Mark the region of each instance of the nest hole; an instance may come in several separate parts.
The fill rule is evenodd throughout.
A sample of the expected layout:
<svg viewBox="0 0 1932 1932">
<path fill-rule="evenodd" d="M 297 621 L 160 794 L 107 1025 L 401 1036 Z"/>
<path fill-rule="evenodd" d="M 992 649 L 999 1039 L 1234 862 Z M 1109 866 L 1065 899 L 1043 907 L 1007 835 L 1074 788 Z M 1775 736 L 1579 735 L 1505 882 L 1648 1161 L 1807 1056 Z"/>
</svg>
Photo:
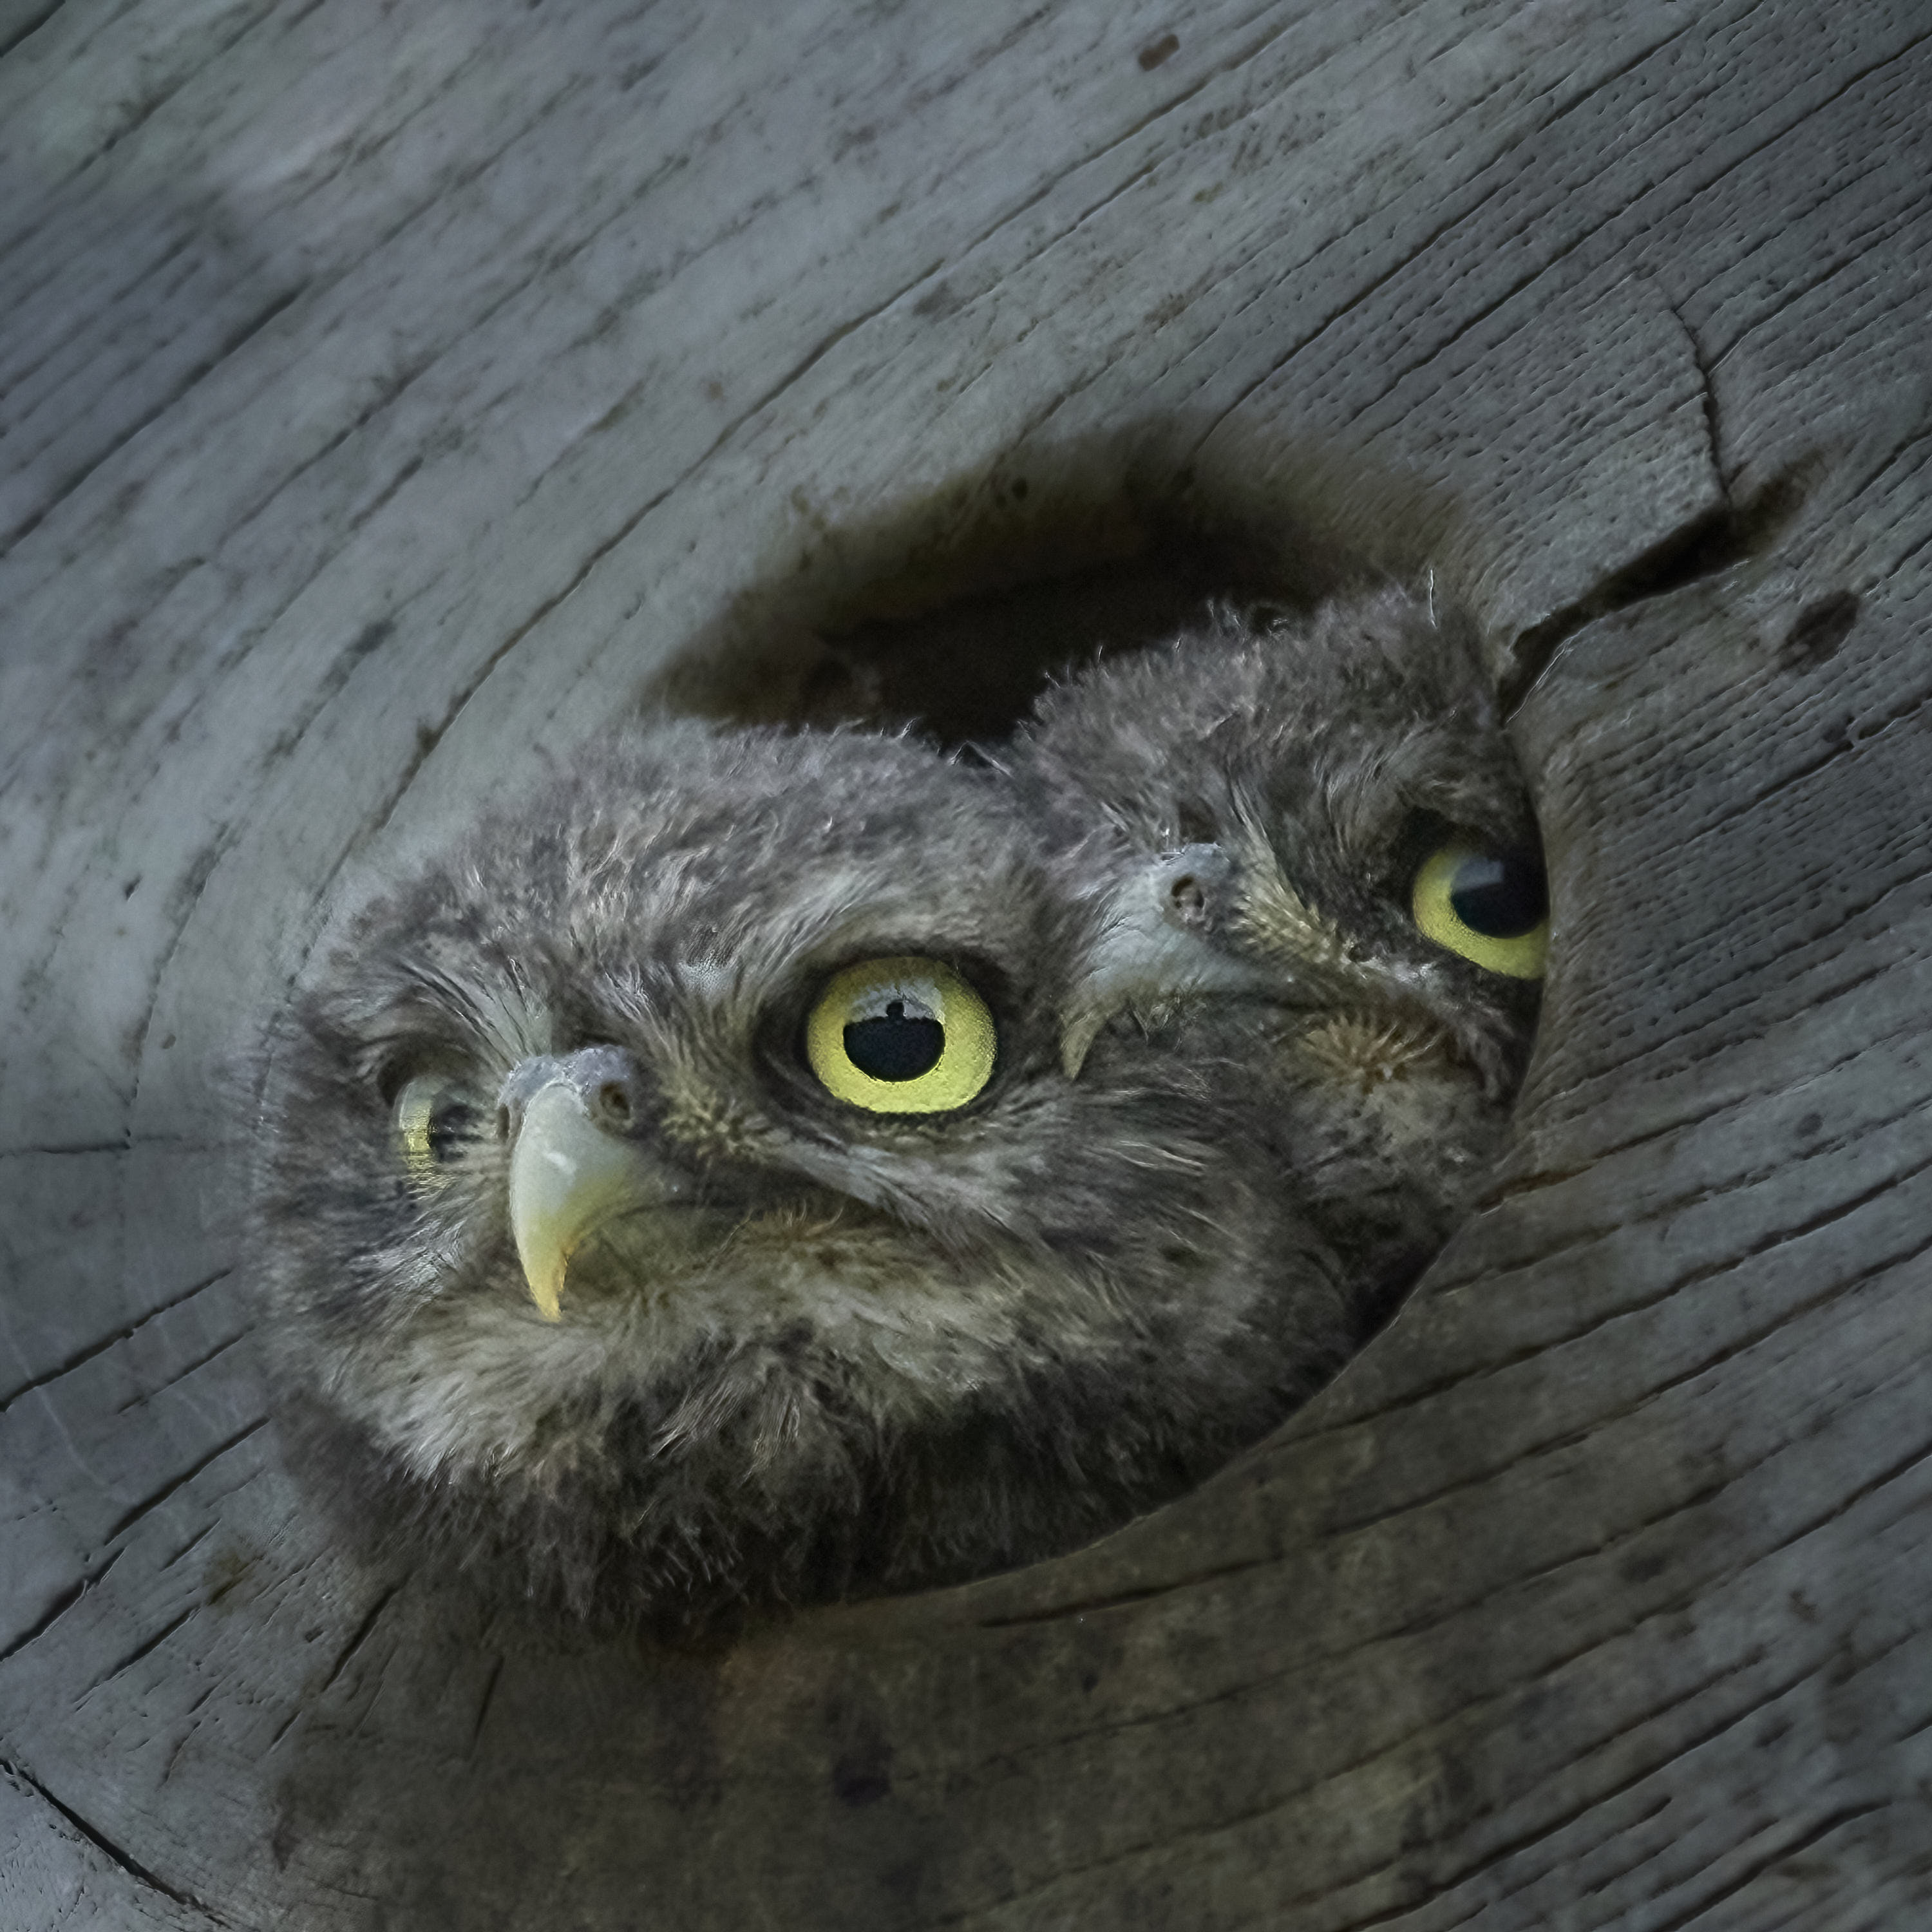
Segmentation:
<svg viewBox="0 0 1932 1932">
<path fill-rule="evenodd" d="M 948 748 L 993 746 L 1012 734 L 1048 683 L 1103 657 L 1160 644 L 1224 604 L 1256 618 L 1306 608 L 1352 586 L 1391 578 L 1411 582 L 1453 560 L 1454 513 L 1414 484 L 1330 459 L 1162 464 L 1105 447 L 1032 462 L 1004 458 L 982 474 L 869 520 L 838 518 L 794 501 L 802 533 L 790 557 L 734 598 L 722 616 L 692 640 L 654 698 L 670 707 L 731 722 L 915 729 Z"/>
</svg>

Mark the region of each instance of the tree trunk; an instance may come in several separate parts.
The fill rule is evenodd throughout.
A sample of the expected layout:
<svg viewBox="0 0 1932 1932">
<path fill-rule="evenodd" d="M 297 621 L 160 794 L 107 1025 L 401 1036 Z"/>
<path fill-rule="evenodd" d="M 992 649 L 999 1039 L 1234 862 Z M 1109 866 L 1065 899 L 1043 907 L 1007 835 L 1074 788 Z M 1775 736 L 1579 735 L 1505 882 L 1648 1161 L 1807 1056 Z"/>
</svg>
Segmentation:
<svg viewBox="0 0 1932 1932">
<path fill-rule="evenodd" d="M 1932 1909 L 1932 748 L 1930 21 L 1922 4 L 1342 0 L 1193 5 L 460 0 L 0 0 L 0 1924 L 350 1928 L 1904 1928 Z M 1277 532 L 1280 575 L 1318 585 L 1330 552 L 1438 578 L 1485 623 L 1546 830 L 1556 934 L 1541 1034 L 1504 1173 L 1394 1324 L 1288 1426 L 1205 1488 L 1082 1553 L 955 1592 L 806 1613 L 727 1646 L 662 1650 L 484 1621 L 422 1579 L 343 1552 L 280 1462 L 253 1360 L 231 1184 L 249 1130 L 236 1056 L 311 943 L 338 874 L 404 849 L 654 688 L 737 715 L 912 708 L 944 655 L 872 631 L 1046 574 L 1064 552 L 1127 582 L 1180 514 Z"/>
</svg>

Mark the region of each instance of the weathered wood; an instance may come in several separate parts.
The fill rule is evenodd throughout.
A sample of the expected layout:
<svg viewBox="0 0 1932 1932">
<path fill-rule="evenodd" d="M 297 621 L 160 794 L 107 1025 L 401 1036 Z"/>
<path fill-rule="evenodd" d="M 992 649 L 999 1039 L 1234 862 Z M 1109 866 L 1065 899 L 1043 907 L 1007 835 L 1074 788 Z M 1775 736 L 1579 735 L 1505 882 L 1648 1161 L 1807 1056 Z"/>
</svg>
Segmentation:
<svg viewBox="0 0 1932 1932">
<path fill-rule="evenodd" d="M 1932 1902 L 1932 1046 L 1928 261 L 1932 28 L 1921 7 L 1311 0 L 1280 6 L 880 8 L 70 0 L 0 9 L 0 1923 L 335 1927 L 1900 1927 Z M 1490 624 L 1550 846 L 1558 935 L 1544 1025 L 1508 1170 L 1396 1323 L 1286 1431 L 1200 1492 L 1084 1553 L 953 1593 L 812 1614 L 717 1652 L 656 1652 L 501 1625 L 337 1551 L 274 1457 L 225 1194 L 246 1112 L 224 1067 L 311 940 L 336 878 L 538 767 L 671 670 L 706 704 L 806 704 L 822 627 L 984 584 L 990 560 L 1091 560 L 1132 548 L 1143 510 L 1207 500 L 1286 533 L 1286 567 L 1320 574 L 1325 535 L 1459 588 Z"/>
</svg>

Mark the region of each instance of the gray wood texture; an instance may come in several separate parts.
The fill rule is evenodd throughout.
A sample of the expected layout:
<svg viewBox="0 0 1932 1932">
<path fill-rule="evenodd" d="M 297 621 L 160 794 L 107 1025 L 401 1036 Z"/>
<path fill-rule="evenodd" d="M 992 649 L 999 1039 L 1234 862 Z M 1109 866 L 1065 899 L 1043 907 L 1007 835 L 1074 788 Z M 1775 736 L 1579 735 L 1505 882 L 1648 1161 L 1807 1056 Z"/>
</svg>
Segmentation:
<svg viewBox="0 0 1932 1932">
<path fill-rule="evenodd" d="M 1760 0 L 1197 0 L 1196 5 L 446 0 L 0 0 L 0 1926 L 408 1929 L 859 1928 L 1851 1931 L 1932 1923 L 1932 19 L 1922 0 L 1804 8 Z M 1130 557 L 1138 506 L 1190 495 L 1442 578 L 1488 624 L 1550 846 L 1557 938 L 1544 1024 L 1507 1170 L 1393 1326 L 1283 1432 L 1194 1496 L 1065 1560 L 939 1595 L 812 1613 L 731 1646 L 669 1653 L 483 1622 L 411 1576 L 345 1557 L 281 1468 L 253 1369 L 229 1180 L 246 1116 L 232 1057 L 310 943 L 336 881 L 528 774 L 664 678 L 715 709 L 808 710 L 818 632 L 1044 566 L 1058 545 Z"/>
</svg>

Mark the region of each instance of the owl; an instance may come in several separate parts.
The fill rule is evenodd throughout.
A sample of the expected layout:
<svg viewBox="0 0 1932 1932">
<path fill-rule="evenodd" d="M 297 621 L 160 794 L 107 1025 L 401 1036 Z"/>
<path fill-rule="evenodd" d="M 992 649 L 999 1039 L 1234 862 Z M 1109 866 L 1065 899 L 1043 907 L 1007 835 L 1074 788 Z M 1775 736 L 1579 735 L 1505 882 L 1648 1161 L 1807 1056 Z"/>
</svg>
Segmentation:
<svg viewBox="0 0 1932 1932">
<path fill-rule="evenodd" d="M 1359 1343 L 1468 1197 L 1498 1138 L 1529 1031 L 1541 941 L 1533 826 L 1466 638 L 1389 592 L 1297 626 L 1216 620 L 1145 658 L 1106 664 L 1052 691 L 1012 746 L 970 763 L 903 734 L 635 722 L 585 748 L 545 790 L 483 819 L 435 860 L 382 885 L 320 952 L 264 1048 L 252 1240 L 289 1456 L 358 1535 L 467 1576 L 492 1595 L 603 1625 L 715 1628 L 766 1609 L 957 1581 L 1078 1545 L 1190 1486 L 1292 1411 Z"/>
<path fill-rule="evenodd" d="M 1534 1028 L 1548 942 L 1546 893 L 1534 819 L 1466 616 L 1390 584 L 1334 600 L 1312 614 L 1254 620 L 1223 608 L 1165 648 L 1106 663 L 1047 692 L 1017 741 L 1012 769 L 1047 842 L 1060 896 L 1084 909 L 1090 950 L 1064 1034 L 1070 1071 L 1103 1038 L 1125 1033 L 1143 1052 L 1188 1057 L 1246 1116 L 1259 1115 L 1300 1216 L 1339 1256 L 1358 1322 L 1370 1328 L 1387 1314 L 1470 1204 L 1501 1146 Z"/>
<path fill-rule="evenodd" d="M 716 1628 L 758 1609 L 960 1580 L 1078 1544 L 1184 1488 L 1268 1427 L 1328 1373 L 1348 1345 L 1348 1285 L 1211 1072 L 1183 1055 L 1096 1046 L 1070 1066 L 1065 1016 L 1089 1011 L 1093 938 L 1011 779 L 898 735 L 712 728 L 675 720 L 627 728 L 581 753 L 548 790 L 479 824 L 434 862 L 384 886 L 326 947 L 270 1034 L 262 1075 L 254 1251 L 288 1454 L 357 1534 L 466 1574 L 493 1594 L 604 1624 Z"/>
</svg>

